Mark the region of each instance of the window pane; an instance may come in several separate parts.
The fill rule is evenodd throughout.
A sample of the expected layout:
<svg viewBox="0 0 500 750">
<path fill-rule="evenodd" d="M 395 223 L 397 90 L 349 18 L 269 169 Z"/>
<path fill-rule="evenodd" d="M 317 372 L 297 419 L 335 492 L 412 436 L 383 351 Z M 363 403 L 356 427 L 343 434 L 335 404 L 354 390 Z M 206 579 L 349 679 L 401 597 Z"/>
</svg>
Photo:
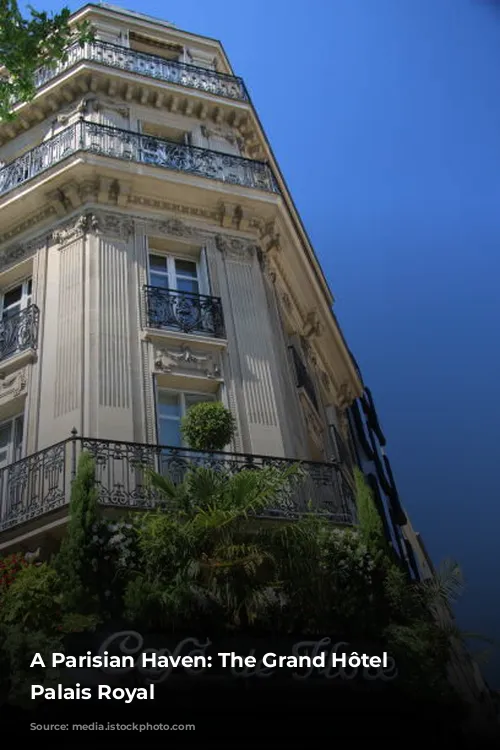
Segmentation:
<svg viewBox="0 0 500 750">
<path fill-rule="evenodd" d="M 4 308 L 9 307 L 16 304 L 19 304 L 22 298 L 22 286 L 19 286 L 5 293 L 4 298 Z"/>
<path fill-rule="evenodd" d="M 168 275 L 159 273 L 151 272 L 150 277 L 150 285 L 155 287 L 159 287 L 165 289 L 169 289 L 169 280 Z"/>
<path fill-rule="evenodd" d="M 0 426 L 0 449 L 4 448 L 10 444 L 12 425 L 10 422 Z"/>
<path fill-rule="evenodd" d="M 10 458 L 11 431 L 12 427 L 11 423 L 8 423 L 0 426 L 0 466 L 2 466 L 9 462 Z"/>
<path fill-rule="evenodd" d="M 23 416 L 16 418 L 14 425 L 14 443 L 16 454 L 20 452 L 22 447 L 23 437 Z"/>
<path fill-rule="evenodd" d="M 150 254 L 149 257 L 150 268 L 157 270 L 162 270 L 166 272 L 167 268 L 167 258 L 164 256 Z"/>
<path fill-rule="evenodd" d="M 180 447 L 182 444 L 180 425 L 180 421 L 173 419 L 160 419 L 159 426 L 159 433 L 160 445 Z"/>
<path fill-rule="evenodd" d="M 27 281 L 27 295 L 30 296 L 32 295 L 32 279 L 29 279 L 28 283 Z"/>
<path fill-rule="evenodd" d="M 198 283 L 195 279 L 183 278 L 177 277 L 177 290 L 181 292 L 187 292 L 195 294 L 199 294 L 199 287 Z"/>
<path fill-rule="evenodd" d="M 197 278 L 197 266 L 195 262 L 176 259 L 175 261 L 176 275 L 188 276 L 193 278 Z"/>
<path fill-rule="evenodd" d="M 178 394 L 160 390 L 158 396 L 159 417 L 176 417 L 180 420 L 181 414 L 180 402 Z"/>
</svg>

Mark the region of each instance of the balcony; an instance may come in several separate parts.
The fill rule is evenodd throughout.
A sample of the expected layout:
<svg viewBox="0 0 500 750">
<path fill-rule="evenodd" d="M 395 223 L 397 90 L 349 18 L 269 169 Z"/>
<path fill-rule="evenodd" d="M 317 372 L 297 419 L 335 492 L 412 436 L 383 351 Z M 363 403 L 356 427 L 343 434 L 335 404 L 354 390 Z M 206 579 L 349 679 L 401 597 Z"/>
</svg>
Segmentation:
<svg viewBox="0 0 500 750">
<path fill-rule="evenodd" d="M 146 313 L 146 326 L 150 328 L 172 330 L 188 333 L 199 334 L 216 338 L 225 338 L 225 331 L 221 300 L 216 297 L 146 285 L 144 289 L 144 294 Z"/>
<path fill-rule="evenodd" d="M 9 317 L 7 317 L 0 321 L 0 363 L 17 354 L 30 350 L 36 350 L 38 338 L 39 310 L 35 304 L 30 306 Z"/>
<path fill-rule="evenodd" d="M 278 193 L 279 189 L 269 166 L 265 163 L 219 152 L 177 143 L 165 139 L 107 126 L 83 120 L 69 126 L 4 167 L 0 169 L 0 196 L 20 186 L 78 152 L 85 152 L 136 163 L 164 168 L 226 183 L 269 192 Z"/>
<path fill-rule="evenodd" d="M 105 507 L 123 509 L 152 509 L 162 498 L 145 480 L 145 470 L 152 469 L 168 476 L 176 483 L 181 481 L 189 467 L 204 466 L 214 470 L 235 473 L 243 469 L 259 469 L 269 466 L 285 468 L 296 462 L 290 459 L 221 452 L 199 453 L 189 449 L 74 437 L 18 461 L 0 470 L 0 531 L 7 531 L 40 517 L 50 515 L 67 505 L 79 455 L 83 449 L 94 456 L 100 503 Z M 292 494 L 283 497 L 264 514 L 263 518 L 293 520 L 308 512 L 314 512 L 338 524 L 353 525 L 356 521 L 355 503 L 348 486 L 343 482 L 337 466 L 333 463 L 301 462 L 303 475 Z"/>
<path fill-rule="evenodd" d="M 77 42 L 67 49 L 66 59 L 54 66 L 40 68 L 35 74 L 35 85 L 38 90 L 71 68 L 82 62 L 90 62 L 164 82 L 182 86 L 221 97 L 246 102 L 250 100 L 242 79 L 178 61 L 171 60 L 101 41 L 96 40 L 80 46 Z"/>
</svg>

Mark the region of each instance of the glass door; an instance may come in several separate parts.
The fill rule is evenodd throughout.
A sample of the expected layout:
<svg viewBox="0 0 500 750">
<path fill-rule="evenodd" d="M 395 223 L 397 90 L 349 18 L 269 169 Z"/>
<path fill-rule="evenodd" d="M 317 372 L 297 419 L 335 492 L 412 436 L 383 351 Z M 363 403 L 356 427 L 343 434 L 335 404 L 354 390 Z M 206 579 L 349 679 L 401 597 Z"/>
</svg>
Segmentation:
<svg viewBox="0 0 500 750">
<path fill-rule="evenodd" d="M 149 256 L 149 278 L 148 303 L 149 325 L 154 327 L 178 329 L 188 332 L 201 330 L 203 314 L 202 303 L 200 296 L 200 284 L 198 264 L 196 261 L 151 252 Z"/>
<path fill-rule="evenodd" d="M 31 344 L 31 336 L 27 335 L 26 325 L 30 323 L 21 313 L 31 305 L 32 295 L 32 280 L 28 279 L 4 293 L 0 300 L 0 315 L 1 319 L 0 332 L 0 359 L 13 354 Z"/>
<path fill-rule="evenodd" d="M 0 470 L 22 458 L 23 432 L 23 417 L 19 416 L 0 425 Z"/>
</svg>

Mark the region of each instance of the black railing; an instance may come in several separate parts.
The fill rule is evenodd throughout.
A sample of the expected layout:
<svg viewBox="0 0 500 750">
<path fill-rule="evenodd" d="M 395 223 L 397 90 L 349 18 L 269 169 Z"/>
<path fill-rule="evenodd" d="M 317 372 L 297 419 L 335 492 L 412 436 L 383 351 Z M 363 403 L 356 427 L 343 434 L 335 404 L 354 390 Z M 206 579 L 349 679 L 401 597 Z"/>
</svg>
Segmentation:
<svg viewBox="0 0 500 750">
<path fill-rule="evenodd" d="M 30 306 L 13 315 L 6 317 L 0 321 L 0 361 L 4 360 L 16 354 L 29 349 L 36 349 L 38 340 L 39 310 L 35 304 Z"/>
<path fill-rule="evenodd" d="M 165 139 L 83 120 L 69 126 L 0 169 L 0 196 L 42 173 L 76 152 L 83 151 L 132 162 L 161 167 L 206 178 L 265 191 L 278 193 L 279 189 L 269 166 L 263 162 L 170 141 Z"/>
<path fill-rule="evenodd" d="M 96 63 L 156 80 L 174 84 L 231 99 L 243 101 L 249 100 L 244 84 L 241 78 L 221 73 L 175 60 L 168 60 L 158 56 L 133 50 L 129 48 L 97 40 L 81 45 L 76 43 L 68 47 L 64 60 L 53 66 L 40 68 L 35 74 L 35 87 L 40 88 L 77 64 L 86 61 Z"/>
<path fill-rule="evenodd" d="M 318 409 L 318 403 L 315 388 L 313 382 L 309 373 L 299 354 L 294 346 L 288 347 L 291 351 L 294 365 L 296 380 L 296 387 L 303 388 L 308 397 L 317 411 Z"/>
<path fill-rule="evenodd" d="M 292 459 L 221 452 L 200 453 L 189 449 L 74 437 L 30 456 L 0 470 L 0 530 L 5 530 L 56 510 L 68 503 L 79 453 L 83 450 L 91 454 L 95 461 L 99 500 L 102 505 L 115 508 L 149 509 L 166 500 L 147 482 L 147 472 L 151 469 L 171 478 L 174 483 L 181 482 L 190 467 L 204 466 L 233 475 L 243 469 L 261 469 L 268 466 L 284 469 L 297 462 Z M 318 514 L 338 524 L 353 525 L 356 521 L 355 503 L 350 488 L 346 485 L 336 464 L 301 461 L 302 472 L 291 492 L 285 492 L 262 517 L 293 520 L 306 513 Z"/>
<path fill-rule="evenodd" d="M 225 332 L 221 298 L 146 285 L 144 289 L 146 316 L 146 326 L 152 328 L 177 330 L 187 333 L 199 333 L 217 338 L 225 338 Z"/>
<path fill-rule="evenodd" d="M 69 502 L 71 479 L 69 455 L 73 441 L 67 440 L 38 452 L 0 469 L 0 530 L 6 530 L 56 510 Z"/>
</svg>

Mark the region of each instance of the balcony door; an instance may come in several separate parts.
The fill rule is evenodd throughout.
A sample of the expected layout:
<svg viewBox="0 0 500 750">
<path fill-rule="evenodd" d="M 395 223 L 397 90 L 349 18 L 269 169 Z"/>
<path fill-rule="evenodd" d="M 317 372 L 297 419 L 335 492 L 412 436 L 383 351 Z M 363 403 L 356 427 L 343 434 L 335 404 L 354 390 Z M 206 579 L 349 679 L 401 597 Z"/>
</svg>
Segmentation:
<svg viewBox="0 0 500 750">
<path fill-rule="evenodd" d="M 31 304 L 32 298 L 32 279 L 28 279 L 3 293 L 0 297 L 0 359 L 10 356 L 18 351 L 30 346 L 32 342 L 31 336 L 27 335 L 30 327 L 29 315 L 27 311 Z"/>
<path fill-rule="evenodd" d="M 3 321 L 16 315 L 31 305 L 32 293 L 32 280 L 30 278 L 10 289 L 3 294 L 1 300 L 1 317 Z"/>
<path fill-rule="evenodd" d="M 147 290 L 147 305 L 148 325 L 154 328 L 177 330 L 186 333 L 206 333 L 213 336 L 218 322 L 216 317 L 218 310 L 214 308 L 214 302 L 204 294 L 208 286 L 203 251 L 200 260 L 161 253 L 155 250 L 150 250 L 148 275 L 149 283 Z"/>
<path fill-rule="evenodd" d="M 194 295 L 200 295 L 199 264 L 194 261 L 168 255 L 149 253 L 149 282 L 151 286 Z"/>
<path fill-rule="evenodd" d="M 23 416 L 21 415 L 0 424 L 0 469 L 19 460 L 22 456 L 23 436 Z"/>
<path fill-rule="evenodd" d="M 202 402 L 214 401 L 216 397 L 212 394 L 207 394 L 175 391 L 164 389 L 159 389 L 157 401 L 158 417 L 158 441 L 160 445 L 170 447 L 188 447 L 182 438 L 181 425 L 181 421 L 187 412 L 189 408 L 195 404 Z"/>
</svg>

